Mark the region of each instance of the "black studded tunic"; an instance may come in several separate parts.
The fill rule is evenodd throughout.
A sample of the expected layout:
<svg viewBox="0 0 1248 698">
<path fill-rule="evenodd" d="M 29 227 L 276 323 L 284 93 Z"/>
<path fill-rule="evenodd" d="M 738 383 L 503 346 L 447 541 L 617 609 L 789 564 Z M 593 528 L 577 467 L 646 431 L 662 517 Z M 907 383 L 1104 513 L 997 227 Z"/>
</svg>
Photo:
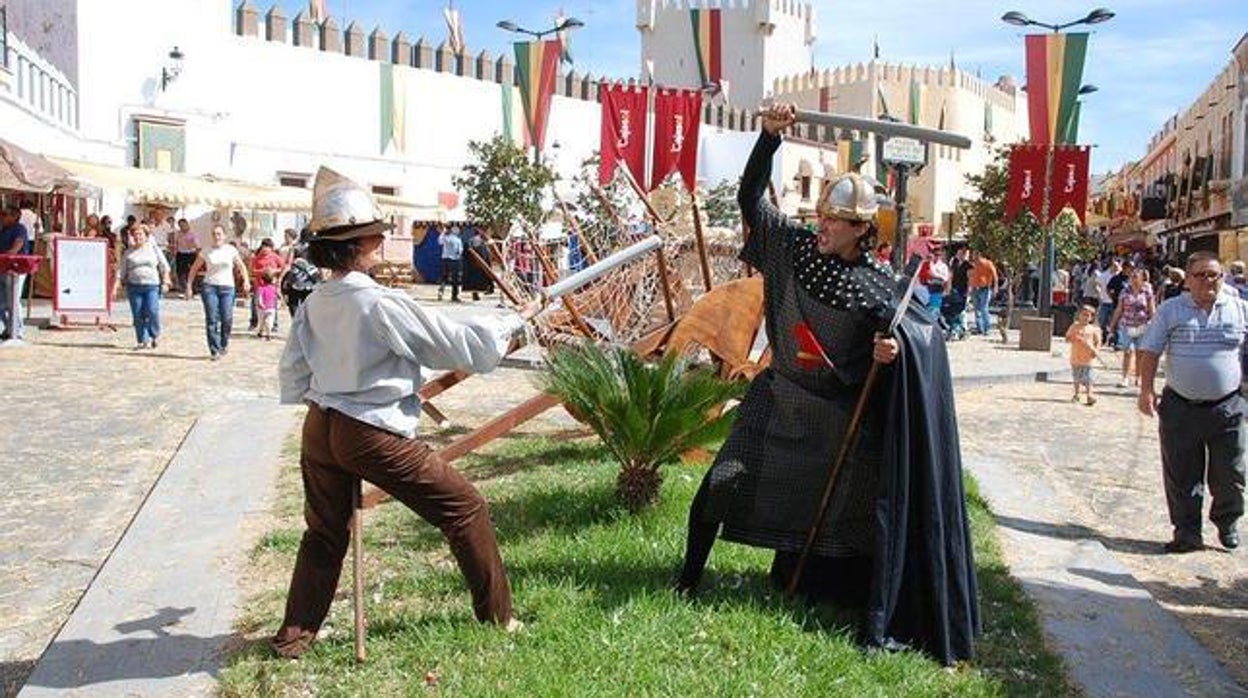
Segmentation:
<svg viewBox="0 0 1248 698">
<path fill-rule="evenodd" d="M 738 199 L 751 234 L 740 257 L 764 275 L 766 326 L 774 363 L 755 378 L 739 409 L 737 421 L 709 473 L 706 518 L 723 523 L 722 538 L 783 551 L 799 550 L 814 516 L 824 484 L 871 363 L 874 333 L 885 327 L 895 302 L 897 284 L 892 272 L 866 253 L 851 262 L 817 252 L 814 234 L 784 216 L 764 195 L 773 156 L 782 139 L 763 133 L 744 172 Z M 872 505 L 883 450 L 879 408 L 870 409 L 854 451 L 839 475 L 827 522 L 815 544 L 815 553 L 826 556 L 870 555 L 872 540 Z M 823 353 L 801 342 L 802 326 L 814 334 Z"/>
</svg>

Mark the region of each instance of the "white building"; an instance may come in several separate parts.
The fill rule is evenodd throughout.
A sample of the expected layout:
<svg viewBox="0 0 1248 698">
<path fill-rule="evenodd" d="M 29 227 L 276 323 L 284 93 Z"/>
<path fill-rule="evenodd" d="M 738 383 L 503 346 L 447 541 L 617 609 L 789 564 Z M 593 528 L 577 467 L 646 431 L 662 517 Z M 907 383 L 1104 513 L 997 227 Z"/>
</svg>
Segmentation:
<svg viewBox="0 0 1248 698">
<path fill-rule="evenodd" d="M 813 73 L 809 70 L 777 79 L 772 91 L 776 99 L 795 103 L 801 108 L 875 119 L 886 114 L 903 121 L 909 121 L 914 97 L 919 125 L 953 132 L 969 137 L 973 146 L 967 150 L 935 145 L 929 146 L 927 166 L 909 184 L 910 220 L 918 226 L 931 226 L 932 232 L 940 237 L 957 231 L 954 215 L 959 200 L 975 196 L 966 183 L 966 175 L 982 172 L 998 146 L 1023 140 L 1027 134 L 1026 96 L 1005 76 L 992 85 L 969 73 L 951 66 L 937 67 L 892 64 L 876 60 Z M 836 133 L 836 139 L 859 139 L 857 147 L 869 160 L 862 170 L 874 174 L 877 141 L 873 135 Z M 788 189 L 800 189 L 799 177 L 813 169 L 811 164 L 790 165 Z M 826 129 L 815 133 L 816 140 L 825 141 L 832 137 Z M 808 198 L 800 198 L 802 206 L 812 205 Z M 837 160 L 835 152 L 824 163 Z"/>
<path fill-rule="evenodd" d="M 721 24 L 719 36 L 711 38 L 719 43 L 722 80 L 729 82 L 728 97 L 732 104 L 754 110 L 769 94 L 770 87 L 778 78 L 810 70 L 813 66 L 813 50 L 817 35 L 816 15 L 811 3 L 798 0 L 726 0 L 716 3 L 681 0 L 637 0 L 637 26 L 641 39 L 641 69 L 644 76 L 648 62 L 653 64 L 655 82 L 660 85 L 693 88 L 704 87 L 696 51 L 690 10 L 718 10 Z"/>
</svg>

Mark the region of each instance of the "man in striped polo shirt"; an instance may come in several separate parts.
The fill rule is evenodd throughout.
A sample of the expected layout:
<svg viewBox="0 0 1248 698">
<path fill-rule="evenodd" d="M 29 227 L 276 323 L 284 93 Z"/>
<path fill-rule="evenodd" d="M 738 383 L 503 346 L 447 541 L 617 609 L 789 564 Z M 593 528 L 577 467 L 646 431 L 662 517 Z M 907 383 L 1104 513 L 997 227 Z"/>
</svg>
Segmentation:
<svg viewBox="0 0 1248 698">
<path fill-rule="evenodd" d="M 1165 490 L 1174 535 L 1165 550 L 1176 554 L 1203 549 L 1201 517 L 1205 482 L 1212 498 L 1210 516 L 1226 549 L 1239 547 L 1237 523 L 1244 510 L 1245 467 L 1244 462 L 1244 404 L 1239 392 L 1242 375 L 1241 355 L 1248 326 L 1248 304 L 1232 291 L 1223 291 L 1223 271 L 1216 254 L 1199 251 L 1187 259 L 1186 292 L 1162 303 L 1139 344 L 1140 392 L 1137 406 L 1146 417 L 1158 414 Z M 1160 399 L 1154 393 L 1154 381 L 1161 352 L 1168 352 L 1166 383 Z"/>
</svg>

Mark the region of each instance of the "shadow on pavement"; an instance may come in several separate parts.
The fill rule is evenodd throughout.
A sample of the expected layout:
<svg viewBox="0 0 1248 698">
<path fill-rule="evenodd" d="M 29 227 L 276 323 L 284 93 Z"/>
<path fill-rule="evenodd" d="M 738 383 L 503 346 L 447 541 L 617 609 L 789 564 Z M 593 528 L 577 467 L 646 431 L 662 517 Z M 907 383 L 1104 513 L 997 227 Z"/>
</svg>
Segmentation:
<svg viewBox="0 0 1248 698">
<path fill-rule="evenodd" d="M 1140 555 L 1164 555 L 1164 541 L 1134 539 L 1110 536 L 1106 536 L 1091 528 L 1077 524 L 1053 524 L 1006 516 L 996 516 L 997 523 L 1002 526 L 1023 532 L 1069 540 L 1088 539 L 1098 541 L 1110 550 Z"/>
<path fill-rule="evenodd" d="M 113 628 L 122 635 L 144 634 L 153 637 L 137 637 L 102 643 L 86 640 L 56 641 L 46 650 L 39 663 L 41 669 L 31 675 L 27 685 L 34 687 L 60 689 L 78 689 L 109 682 L 168 678 L 202 673 L 215 677 L 225 657 L 244 641 L 233 633 L 206 637 L 184 634 L 172 634 L 167 630 L 195 612 L 195 607 L 179 608 L 165 607 L 150 616 L 119 623 Z M 141 694 L 142 687 L 134 687 Z"/>
</svg>

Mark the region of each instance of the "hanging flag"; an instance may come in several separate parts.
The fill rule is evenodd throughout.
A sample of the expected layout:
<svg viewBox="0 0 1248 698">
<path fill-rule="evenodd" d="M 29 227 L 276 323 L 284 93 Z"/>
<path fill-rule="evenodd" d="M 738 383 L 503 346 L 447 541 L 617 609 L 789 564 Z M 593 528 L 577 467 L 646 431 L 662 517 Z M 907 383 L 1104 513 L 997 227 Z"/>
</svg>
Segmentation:
<svg viewBox="0 0 1248 698">
<path fill-rule="evenodd" d="M 1074 211 L 1082 224 L 1085 220 L 1088 197 L 1088 178 L 1090 162 L 1090 148 L 1083 146 L 1071 146 L 1054 148 L 1053 171 L 1049 210 L 1051 218 L 1055 218 L 1059 212 L 1068 207 Z M 1043 147 L 1038 149 L 1043 153 Z"/>
<path fill-rule="evenodd" d="M 557 75 L 557 67 L 561 49 L 559 40 L 519 42 L 514 43 L 517 74 L 530 143 L 540 151 L 542 147 Z"/>
<path fill-rule="evenodd" d="M 1078 140 L 1078 126 L 1081 109 L 1081 102 L 1076 101 L 1073 109 L 1063 129 L 1063 135 L 1059 142 L 1067 144 L 1075 144 Z"/>
<path fill-rule="evenodd" d="M 1042 218 L 1043 208 L 1046 148 L 1032 145 L 1017 145 L 1012 147 L 1009 159 L 1009 184 L 1005 207 L 1006 220 L 1012 220 L 1023 210 L 1030 210 L 1038 221 L 1044 222 Z"/>
<path fill-rule="evenodd" d="M 326 0 L 309 0 L 309 13 L 312 21 L 318 24 L 324 22 L 327 17 Z"/>
<path fill-rule="evenodd" d="M 1065 138 L 1076 102 L 1082 77 L 1088 37 L 1087 33 L 1050 33 L 1025 36 L 1028 104 L 1031 142 L 1037 144 L 1068 143 Z"/>
<path fill-rule="evenodd" d="M 556 32 L 556 36 L 560 43 L 561 47 L 560 62 L 570 64 L 573 62 L 570 46 L 571 40 L 571 32 L 562 27 L 568 19 L 562 7 L 560 7 L 556 16 L 554 26 L 561 28 Z"/>
<path fill-rule="evenodd" d="M 647 107 L 649 95 L 649 87 L 614 85 L 603 83 L 600 88 L 601 112 L 601 126 L 599 183 L 605 185 L 614 177 L 617 164 L 621 162 L 627 167 L 637 182 L 645 182 L 645 154 L 647 127 Z"/>
<path fill-rule="evenodd" d="M 721 9 L 690 9 L 695 51 L 700 73 L 701 82 L 703 86 L 717 85 L 722 77 L 722 60 L 721 56 L 722 46 Z"/>
<path fill-rule="evenodd" d="M 909 94 L 909 108 L 908 113 L 909 123 L 915 125 L 919 125 L 921 118 L 921 106 L 922 88 L 912 73 Z"/>
<path fill-rule="evenodd" d="M 655 119 L 651 182 L 647 190 L 656 189 L 672 171 L 679 171 L 687 189 L 692 193 L 696 186 L 697 153 L 702 104 L 702 94 L 698 91 L 664 89 L 656 94 L 654 107 Z"/>
<path fill-rule="evenodd" d="M 526 146 L 530 145 L 527 133 L 523 126 L 518 128 L 515 123 L 514 113 L 516 110 L 514 106 L 519 97 L 517 88 L 513 85 L 500 82 L 500 90 L 502 110 L 502 134 L 511 144 Z"/>
<path fill-rule="evenodd" d="M 454 54 L 458 56 L 462 55 L 465 50 L 465 43 L 463 33 L 462 19 L 459 12 L 449 3 L 443 12 L 448 30 L 448 43 Z"/>
<path fill-rule="evenodd" d="M 380 151 L 382 155 L 393 152 L 404 153 L 406 149 L 406 112 L 407 94 L 406 74 L 403 68 L 387 62 L 378 63 L 380 71 Z"/>
</svg>

